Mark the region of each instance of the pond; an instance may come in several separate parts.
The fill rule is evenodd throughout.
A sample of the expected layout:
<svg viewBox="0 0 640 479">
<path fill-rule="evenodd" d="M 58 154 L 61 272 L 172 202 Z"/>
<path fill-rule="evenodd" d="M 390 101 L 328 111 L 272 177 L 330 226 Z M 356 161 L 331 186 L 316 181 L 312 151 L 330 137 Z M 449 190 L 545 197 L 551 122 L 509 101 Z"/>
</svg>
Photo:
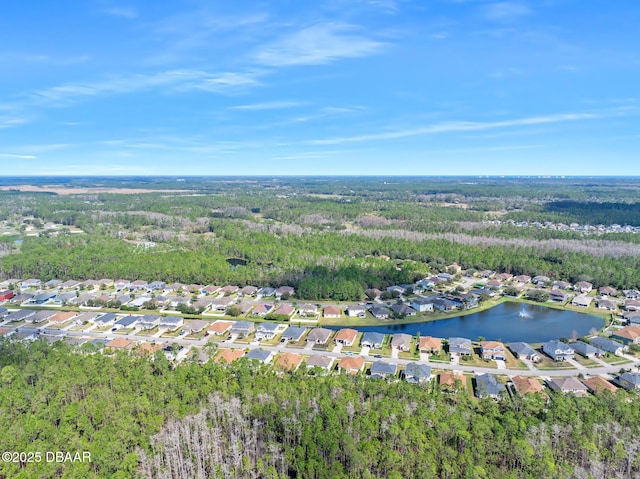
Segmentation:
<svg viewBox="0 0 640 479">
<path fill-rule="evenodd" d="M 419 332 L 422 337 L 431 336 L 443 338 L 454 337 L 464 337 L 474 340 L 481 336 L 489 340 L 499 340 L 507 342 L 523 341 L 533 343 L 545 342 L 552 339 L 565 338 L 588 335 L 592 330 L 600 330 L 604 325 L 603 318 L 596 316 L 513 302 L 505 302 L 493 308 L 468 315 L 428 322 L 408 324 L 393 324 L 391 320 L 389 325 L 352 327 L 362 332 L 371 331 L 380 332 L 385 334 L 404 333 L 415 335 Z"/>
</svg>

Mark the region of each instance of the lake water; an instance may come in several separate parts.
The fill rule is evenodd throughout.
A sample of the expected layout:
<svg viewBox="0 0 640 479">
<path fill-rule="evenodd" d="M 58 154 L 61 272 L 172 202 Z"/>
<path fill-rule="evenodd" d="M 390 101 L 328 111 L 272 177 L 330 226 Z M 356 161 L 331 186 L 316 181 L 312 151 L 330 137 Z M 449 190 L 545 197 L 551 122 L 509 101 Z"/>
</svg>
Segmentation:
<svg viewBox="0 0 640 479">
<path fill-rule="evenodd" d="M 604 326 L 604 321 L 601 317 L 513 302 L 505 302 L 493 308 L 468 315 L 428 322 L 408 324 L 394 324 L 391 319 L 388 325 L 352 327 L 362 332 L 373 331 L 386 334 L 403 333 L 415 335 L 419 332 L 422 337 L 431 336 L 443 338 L 454 337 L 464 337 L 474 340 L 481 336 L 489 340 L 499 340 L 507 342 L 523 341 L 533 343 L 544 342 L 562 337 L 585 336 L 593 329 L 598 330 Z"/>
</svg>

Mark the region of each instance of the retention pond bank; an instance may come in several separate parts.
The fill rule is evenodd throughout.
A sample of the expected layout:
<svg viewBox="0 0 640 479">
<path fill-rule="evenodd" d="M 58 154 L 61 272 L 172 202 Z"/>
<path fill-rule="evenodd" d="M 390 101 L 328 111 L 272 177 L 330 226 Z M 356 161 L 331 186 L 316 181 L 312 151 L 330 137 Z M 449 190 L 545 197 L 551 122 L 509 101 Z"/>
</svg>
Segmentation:
<svg viewBox="0 0 640 479">
<path fill-rule="evenodd" d="M 373 331 L 386 334 L 405 333 L 413 335 L 430 336 L 445 338 L 452 337 L 464 337 L 474 340 L 481 336 L 487 339 L 507 342 L 523 341 L 533 343 L 545 342 L 554 339 L 588 335 L 593 330 L 600 330 L 604 325 L 603 318 L 591 315 L 527 304 L 512 302 L 504 302 L 492 308 L 474 314 L 421 323 L 395 324 L 391 320 L 389 324 L 376 326 L 349 326 L 362 332 Z M 340 329 L 338 326 L 331 329 Z"/>
</svg>

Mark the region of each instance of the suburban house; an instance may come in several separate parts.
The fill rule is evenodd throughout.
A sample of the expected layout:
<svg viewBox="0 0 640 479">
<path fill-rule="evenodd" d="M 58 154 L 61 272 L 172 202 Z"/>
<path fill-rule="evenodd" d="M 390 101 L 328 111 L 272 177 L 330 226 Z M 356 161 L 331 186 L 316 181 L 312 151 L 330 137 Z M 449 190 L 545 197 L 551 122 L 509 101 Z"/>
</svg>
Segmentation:
<svg viewBox="0 0 640 479">
<path fill-rule="evenodd" d="M 560 302 L 565 303 L 563 302 L 569 301 L 568 300 L 571 296 L 567 293 L 558 289 L 549 292 L 549 297 L 551 301 Z"/>
<path fill-rule="evenodd" d="M 230 364 L 241 357 L 245 355 L 245 350 L 239 349 L 220 349 L 218 353 L 214 359 L 215 362 L 219 363 L 223 363 Z"/>
<path fill-rule="evenodd" d="M 247 359 L 260 362 L 264 364 L 268 364 L 272 360 L 273 356 L 273 352 L 260 349 L 252 349 L 246 356 Z"/>
<path fill-rule="evenodd" d="M 618 293 L 616 289 L 612 287 L 608 286 L 603 286 L 598 289 L 599 294 L 602 296 L 613 297 L 617 296 Z"/>
<path fill-rule="evenodd" d="M 56 296 L 56 292 L 43 292 L 45 293 L 40 293 L 34 296 L 25 302 L 23 303 L 28 304 L 33 304 L 38 305 L 43 304 L 52 299 Z"/>
<path fill-rule="evenodd" d="M 67 290 L 73 289 L 77 289 L 80 285 L 81 284 L 79 281 L 73 280 L 68 280 L 60 284 L 60 288 Z"/>
<path fill-rule="evenodd" d="M 481 351 L 483 359 L 498 360 L 506 361 L 505 348 L 503 344 L 499 342 L 495 341 L 481 341 Z"/>
<path fill-rule="evenodd" d="M 233 327 L 233 322 L 229 321 L 214 321 L 211 325 L 207 330 L 210 334 L 214 334 L 217 336 L 221 336 L 225 333 L 231 330 L 232 325 Z"/>
<path fill-rule="evenodd" d="M 627 345 L 632 344 L 640 344 L 640 326 L 630 325 L 612 333 L 611 337 Z"/>
<path fill-rule="evenodd" d="M 626 324 L 632 325 L 636 324 L 640 324 L 640 311 L 634 310 L 635 311 L 630 311 L 622 313 L 622 317 L 626 322 Z"/>
<path fill-rule="evenodd" d="M 598 336 L 589 338 L 590 343 L 594 346 L 609 353 L 617 355 L 622 355 L 627 348 L 625 345 L 607 338 L 605 338 Z"/>
<path fill-rule="evenodd" d="M 511 280 L 513 277 L 514 276 L 510 273 L 501 273 L 496 276 L 496 279 L 503 282 Z"/>
<path fill-rule="evenodd" d="M 571 302 L 572 305 L 582 307 L 589 307 L 591 303 L 593 300 L 593 298 L 588 296 L 582 295 L 578 295 L 573 298 Z"/>
<path fill-rule="evenodd" d="M 178 329 L 184 325 L 184 318 L 177 316 L 165 316 L 167 317 L 162 317 L 160 322 L 159 327 L 160 328 L 172 331 Z"/>
<path fill-rule="evenodd" d="M 546 276 L 540 275 L 534 277 L 531 281 L 534 285 L 541 287 L 541 286 L 545 286 L 546 283 L 550 282 L 550 278 Z"/>
<path fill-rule="evenodd" d="M 442 347 L 442 339 L 429 336 L 425 337 L 421 337 L 419 341 L 419 351 L 422 353 L 432 354 L 436 354 L 441 351 Z"/>
<path fill-rule="evenodd" d="M 366 309 L 364 306 L 360 305 L 352 305 L 348 306 L 346 311 L 348 316 L 351 317 L 365 318 L 366 316 Z"/>
<path fill-rule="evenodd" d="M 294 371 L 298 369 L 303 360 L 302 355 L 294 353 L 288 352 L 280 354 L 273 365 L 278 369 L 285 371 Z"/>
<path fill-rule="evenodd" d="M 495 376 L 491 374 L 487 373 L 485 374 L 481 374 L 476 376 L 476 389 L 475 393 L 477 397 L 481 398 L 488 397 L 498 399 L 500 395 L 505 389 L 504 385 L 500 384 Z"/>
<path fill-rule="evenodd" d="M 8 300 L 14 297 L 14 292 L 10 290 L 6 290 L 4 291 L 0 291 L 0 302 Z"/>
<path fill-rule="evenodd" d="M 390 316 L 390 312 L 387 308 L 380 306 L 375 306 L 371 307 L 370 312 L 375 318 L 380 319 L 388 319 Z"/>
<path fill-rule="evenodd" d="M 47 320 L 53 323 L 63 324 L 72 319 L 76 317 L 79 314 L 75 312 L 63 312 L 65 311 L 56 312 L 40 311 L 32 317 L 34 323 Z"/>
<path fill-rule="evenodd" d="M 269 297 L 275 295 L 276 289 L 271 287 L 262 287 L 264 288 L 260 288 L 255 295 L 259 298 Z"/>
<path fill-rule="evenodd" d="M 146 330 L 152 329 L 160 324 L 160 316 L 154 315 L 143 315 L 140 319 L 137 324 L 141 329 Z"/>
<path fill-rule="evenodd" d="M 456 337 L 452 337 L 448 339 L 449 347 L 449 354 L 457 356 L 468 355 L 472 355 L 472 347 L 471 340 L 464 338 Z"/>
<path fill-rule="evenodd" d="M 365 363 L 364 358 L 360 356 L 358 357 L 348 356 L 344 356 L 339 362 L 337 367 L 339 371 L 343 371 L 350 375 L 357 374 L 363 370 Z"/>
<path fill-rule="evenodd" d="M 381 296 L 382 292 L 378 289 L 374 288 L 370 288 L 370 289 L 365 290 L 365 294 L 367 297 L 374 298 L 378 298 Z"/>
<path fill-rule="evenodd" d="M 415 309 L 412 308 L 404 304 L 400 304 L 396 303 L 391 306 L 391 310 L 398 316 L 412 316 L 417 314 Z"/>
<path fill-rule="evenodd" d="M 39 288 L 41 285 L 41 280 L 37 279 L 29 279 L 22 281 L 20 285 L 21 289 L 24 290 L 32 288 Z"/>
<path fill-rule="evenodd" d="M 323 310 L 323 316 L 326 318 L 340 318 L 341 316 L 342 311 L 341 311 L 340 307 L 331 305 L 330 306 L 326 306 Z"/>
<path fill-rule="evenodd" d="M 341 345 L 349 347 L 354 345 L 358 334 L 358 331 L 348 328 L 344 328 L 339 330 L 334 339 L 334 340 L 337 345 Z"/>
<path fill-rule="evenodd" d="M 514 282 L 523 285 L 531 281 L 531 277 L 527 275 L 518 275 L 517 277 L 516 275 L 513 279 Z"/>
<path fill-rule="evenodd" d="M 94 319 L 94 323 L 99 327 L 103 327 L 107 325 L 112 323 L 117 317 L 118 316 L 114 313 L 107 313 L 103 315 Z"/>
<path fill-rule="evenodd" d="M 586 358 L 600 357 L 606 354 L 604 351 L 589 344 L 582 341 L 575 341 L 568 344 L 577 353 Z"/>
<path fill-rule="evenodd" d="M 313 328 L 309 333 L 306 339 L 308 343 L 319 344 L 326 344 L 333 333 L 333 330 L 328 329 L 324 328 Z"/>
<path fill-rule="evenodd" d="M 466 379 L 464 375 L 460 372 L 456 371 L 445 371 L 440 374 L 439 379 L 439 384 L 442 389 L 447 390 L 453 390 L 459 387 L 466 387 Z"/>
<path fill-rule="evenodd" d="M 626 372 L 619 375 L 614 379 L 614 383 L 625 389 L 629 391 L 636 390 L 636 391 L 640 390 L 640 373 Z"/>
<path fill-rule="evenodd" d="M 545 394 L 542 386 L 540 382 L 536 379 L 532 377 L 516 376 L 512 378 L 512 382 L 515 389 L 520 395 L 531 394 Z"/>
<path fill-rule="evenodd" d="M 552 286 L 552 290 L 566 290 L 570 288 L 571 287 L 571 283 L 564 281 L 554 281 Z"/>
<path fill-rule="evenodd" d="M 568 376 L 569 377 L 557 378 L 548 380 L 547 383 L 550 389 L 563 392 L 564 393 L 571 393 L 577 396 L 586 396 L 588 391 L 587 387 L 574 377 Z"/>
<path fill-rule="evenodd" d="M 119 329 L 127 329 L 135 327 L 140 318 L 139 316 L 128 315 L 123 317 L 114 323 L 114 328 Z"/>
<path fill-rule="evenodd" d="M 543 344 L 543 352 L 556 361 L 564 361 L 573 359 L 575 351 L 568 345 L 560 341 L 556 340 L 552 340 L 547 342 Z"/>
<path fill-rule="evenodd" d="M 147 285 L 147 292 L 155 292 L 164 290 L 166 286 L 166 283 L 162 281 L 153 281 Z"/>
<path fill-rule="evenodd" d="M 225 296 L 229 296 L 239 291 L 240 287 L 233 285 L 227 285 L 220 289 L 220 290 L 224 295 Z M 206 287 L 205 290 L 206 292 Z"/>
<path fill-rule="evenodd" d="M 252 313 L 253 315 L 262 316 L 266 316 L 274 307 L 274 305 L 269 303 L 260 303 L 253 309 Z"/>
<path fill-rule="evenodd" d="M 255 328 L 255 323 L 247 321 L 234 321 L 231 328 L 231 334 L 236 334 L 240 336 L 246 336 L 254 332 Z"/>
<path fill-rule="evenodd" d="M 603 392 L 608 391 L 615 394 L 618 390 L 618 388 L 605 379 L 599 376 L 595 376 L 590 378 L 583 380 L 583 382 L 588 389 L 592 394 L 598 394 Z"/>
<path fill-rule="evenodd" d="M 331 371 L 333 365 L 335 360 L 335 358 L 318 354 L 313 354 L 308 357 L 307 363 L 307 367 L 310 368 L 318 367 L 326 371 Z"/>
<path fill-rule="evenodd" d="M 132 349 L 135 345 L 133 341 L 123 337 L 118 338 L 114 339 L 105 344 L 105 348 L 116 350 L 128 350 Z"/>
<path fill-rule="evenodd" d="M 196 334 L 201 332 L 211 324 L 209 321 L 201 320 L 190 320 L 185 322 L 186 323 L 183 329 L 185 331 L 189 334 Z"/>
<path fill-rule="evenodd" d="M 456 309 L 457 306 L 456 303 L 448 299 L 440 298 L 436 298 L 431 301 L 433 302 L 432 303 L 434 308 L 440 311 L 450 311 Z"/>
<path fill-rule="evenodd" d="M 141 280 L 137 280 L 130 283 L 129 288 L 131 290 L 146 290 L 147 288 L 148 283 L 145 281 Z"/>
<path fill-rule="evenodd" d="M 374 361 L 370 369 L 370 376 L 373 378 L 378 378 L 382 379 L 386 378 L 390 376 L 395 376 L 397 372 L 397 365 L 381 360 Z"/>
<path fill-rule="evenodd" d="M 593 285 L 589 282 L 583 281 L 579 281 L 581 282 L 576 283 L 574 287 L 575 290 L 580 292 L 581 293 L 586 294 L 592 291 L 593 287 Z"/>
<path fill-rule="evenodd" d="M 307 303 L 305 303 L 298 308 L 298 314 L 302 317 L 308 317 L 312 316 L 315 317 L 318 313 L 318 307 L 315 305 Z"/>
<path fill-rule="evenodd" d="M 9 314 L 4 318 L 7 323 L 15 322 L 19 322 L 27 319 L 36 314 L 36 311 L 32 310 L 19 310 Z"/>
<path fill-rule="evenodd" d="M 599 299 L 597 303 L 597 307 L 600 309 L 604 309 L 610 311 L 616 311 L 617 309 L 617 303 L 613 301 L 606 299 Z"/>
<path fill-rule="evenodd" d="M 268 340 L 273 339 L 277 334 L 280 329 L 280 325 L 276 323 L 259 323 L 256 328 L 255 338 L 257 341 Z"/>
<path fill-rule="evenodd" d="M 625 300 L 624 304 L 624 308 L 628 311 L 639 311 L 640 309 L 640 300 L 634 300 L 636 299 L 632 300 Z"/>
<path fill-rule="evenodd" d="M 129 280 L 120 279 L 115 281 L 114 286 L 116 291 L 122 291 L 122 290 L 130 287 L 131 283 Z"/>
<path fill-rule="evenodd" d="M 281 342 L 287 342 L 289 341 L 296 342 L 300 341 L 308 329 L 304 327 L 288 326 L 282 334 Z"/>
<path fill-rule="evenodd" d="M 414 384 L 424 383 L 430 381 L 431 377 L 431 368 L 429 365 L 415 362 L 410 362 L 407 366 L 403 374 L 404 379 L 408 382 Z"/>
<path fill-rule="evenodd" d="M 429 298 L 419 297 L 411 300 L 410 305 L 413 309 L 419 312 L 432 312 L 434 309 L 433 301 Z"/>
<path fill-rule="evenodd" d="M 284 295 L 285 296 L 290 296 L 294 295 L 295 291 L 293 287 L 287 286 L 281 286 L 275 290 L 275 295 L 278 299 Z"/>
<path fill-rule="evenodd" d="M 365 332 L 362 337 L 361 344 L 363 347 L 367 347 L 375 349 L 381 349 L 384 343 L 385 335 L 381 333 L 371 332 Z"/>
<path fill-rule="evenodd" d="M 391 344 L 392 348 L 401 351 L 409 351 L 411 346 L 412 336 L 408 334 L 402 333 L 397 333 L 392 336 L 391 340 Z"/>
<path fill-rule="evenodd" d="M 253 286 L 247 285 L 240 290 L 240 293 L 244 296 L 253 296 L 257 294 L 258 288 Z"/>
</svg>

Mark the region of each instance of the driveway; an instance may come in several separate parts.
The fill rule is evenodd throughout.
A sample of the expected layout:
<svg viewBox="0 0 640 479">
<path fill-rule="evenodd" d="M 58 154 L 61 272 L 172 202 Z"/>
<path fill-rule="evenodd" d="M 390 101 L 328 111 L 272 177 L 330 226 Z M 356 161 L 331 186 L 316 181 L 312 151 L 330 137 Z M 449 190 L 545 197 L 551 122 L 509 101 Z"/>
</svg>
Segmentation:
<svg viewBox="0 0 640 479">
<path fill-rule="evenodd" d="M 336 353 L 340 353 L 342 349 L 343 345 L 341 344 L 337 344 L 333 350 L 332 352 Z"/>
<path fill-rule="evenodd" d="M 506 365 L 505 361 L 501 360 L 495 360 L 497 367 L 497 369 L 506 369 Z"/>
<path fill-rule="evenodd" d="M 398 355 L 399 351 L 397 348 L 392 348 L 391 353 L 391 358 L 396 359 L 398 359 Z"/>
<path fill-rule="evenodd" d="M 362 347 L 360 354 L 362 356 L 369 356 L 370 347 Z"/>
</svg>

